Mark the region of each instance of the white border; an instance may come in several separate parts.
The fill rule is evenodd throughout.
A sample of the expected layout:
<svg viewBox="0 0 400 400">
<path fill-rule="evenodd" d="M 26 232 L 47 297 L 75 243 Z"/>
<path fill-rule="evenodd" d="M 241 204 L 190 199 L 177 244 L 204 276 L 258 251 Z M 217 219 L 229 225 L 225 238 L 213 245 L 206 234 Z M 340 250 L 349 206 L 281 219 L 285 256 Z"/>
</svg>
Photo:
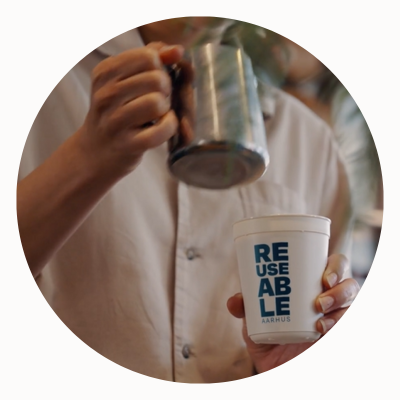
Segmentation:
<svg viewBox="0 0 400 400">
<path fill-rule="evenodd" d="M 1 79 L 2 147 L 1 171 L 2 193 L 2 273 L 1 306 L 2 312 L 1 369 L 2 383 L 0 391 L 6 399 L 92 399 L 123 399 L 135 396 L 202 399 L 206 396 L 237 399 L 249 396 L 286 399 L 301 398 L 313 399 L 358 396 L 390 396 L 397 382 L 392 363 L 398 356 L 397 312 L 394 308 L 399 272 L 394 225 L 398 215 L 398 193 L 395 189 L 399 172 L 397 144 L 400 87 L 398 78 L 399 52 L 396 37 L 400 36 L 395 1 L 382 1 L 371 7 L 364 1 L 287 1 L 263 2 L 258 1 L 222 2 L 204 0 L 195 5 L 188 1 L 162 1 L 140 2 L 136 7 L 133 1 L 39 1 L 9 2 L 3 7 Z M 76 338 L 58 319 L 38 291 L 28 271 L 19 240 L 15 210 L 15 188 L 20 155 L 31 125 L 42 103 L 63 75 L 86 54 L 105 41 L 133 27 L 155 20 L 188 15 L 211 15 L 244 20 L 266 27 L 288 37 L 304 47 L 327 65 L 347 87 L 363 112 L 375 139 L 383 169 L 385 196 L 384 229 L 374 265 L 360 294 L 347 314 L 327 337 L 301 356 L 279 368 L 257 377 L 230 383 L 213 385 L 188 385 L 164 382 L 133 373 L 106 360 Z"/>
</svg>

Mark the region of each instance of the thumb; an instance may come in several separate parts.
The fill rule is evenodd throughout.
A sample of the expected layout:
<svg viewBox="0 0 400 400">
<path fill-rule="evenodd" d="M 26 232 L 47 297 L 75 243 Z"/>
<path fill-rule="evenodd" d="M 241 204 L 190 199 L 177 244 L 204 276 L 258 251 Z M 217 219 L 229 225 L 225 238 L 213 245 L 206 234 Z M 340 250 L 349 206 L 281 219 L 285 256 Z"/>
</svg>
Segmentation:
<svg viewBox="0 0 400 400">
<path fill-rule="evenodd" d="M 243 297 L 241 293 L 238 293 L 228 299 L 227 304 L 228 311 L 235 317 L 238 318 L 244 318 L 245 316 Z"/>
<path fill-rule="evenodd" d="M 166 45 L 160 41 L 155 43 L 150 43 L 148 46 L 158 51 L 161 60 L 164 65 L 170 65 L 178 63 L 182 58 L 184 54 L 184 50 L 183 46 L 179 45 Z"/>
<path fill-rule="evenodd" d="M 175 64 L 181 61 L 183 57 L 184 53 L 184 48 L 180 45 L 174 45 L 172 46 L 166 46 L 162 48 L 161 49 L 159 53 L 161 61 L 162 61 L 164 65 L 170 65 Z"/>
</svg>

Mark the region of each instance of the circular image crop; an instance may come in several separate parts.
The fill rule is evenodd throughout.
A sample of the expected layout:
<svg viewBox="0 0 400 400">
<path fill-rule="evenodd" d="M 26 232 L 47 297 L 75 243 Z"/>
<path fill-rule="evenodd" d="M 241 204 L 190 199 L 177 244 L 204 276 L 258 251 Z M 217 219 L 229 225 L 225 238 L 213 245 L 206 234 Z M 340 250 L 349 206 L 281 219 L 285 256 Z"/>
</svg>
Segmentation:
<svg viewBox="0 0 400 400">
<path fill-rule="evenodd" d="M 19 230 L 26 259 L 38 287 L 58 317 L 81 340 L 104 357 L 128 369 L 161 380 L 190 383 L 227 382 L 266 372 L 293 359 L 329 333 L 355 299 L 368 274 L 378 245 L 383 211 L 383 189 L 379 159 L 370 130 L 357 104 L 333 72 L 304 48 L 268 29 L 240 21 L 210 17 L 185 17 L 154 22 L 123 33 L 89 53 L 62 78 L 40 109 L 26 141 L 20 164 L 17 203 Z"/>
</svg>

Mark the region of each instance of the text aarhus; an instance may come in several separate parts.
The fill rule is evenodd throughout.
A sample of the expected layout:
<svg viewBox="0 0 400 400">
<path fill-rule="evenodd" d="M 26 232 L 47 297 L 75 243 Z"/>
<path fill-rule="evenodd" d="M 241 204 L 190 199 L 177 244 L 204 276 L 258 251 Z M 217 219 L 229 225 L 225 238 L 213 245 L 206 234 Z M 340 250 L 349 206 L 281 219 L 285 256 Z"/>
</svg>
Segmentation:
<svg viewBox="0 0 400 400">
<path fill-rule="evenodd" d="M 259 244 L 254 246 L 255 259 L 256 265 L 256 273 L 261 278 L 258 295 L 259 299 L 261 317 L 290 316 L 290 299 L 289 295 L 291 292 L 289 272 L 288 242 L 277 242 L 270 245 L 264 244 Z M 275 298 L 274 307 L 270 306 L 268 310 L 263 297 L 266 295 Z"/>
</svg>

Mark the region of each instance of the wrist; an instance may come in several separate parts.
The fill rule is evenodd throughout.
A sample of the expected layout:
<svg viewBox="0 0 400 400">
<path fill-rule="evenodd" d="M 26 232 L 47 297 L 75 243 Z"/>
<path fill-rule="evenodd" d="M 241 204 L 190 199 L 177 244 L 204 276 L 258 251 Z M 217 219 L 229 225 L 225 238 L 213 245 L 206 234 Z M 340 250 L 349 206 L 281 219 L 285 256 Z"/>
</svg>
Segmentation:
<svg viewBox="0 0 400 400">
<path fill-rule="evenodd" d="M 79 167 L 79 171 L 86 184 L 98 186 L 108 187 L 112 186 L 131 172 L 141 160 L 141 155 L 132 155 L 128 156 L 117 153 L 113 153 L 109 146 L 103 144 L 101 146 L 87 139 L 87 134 L 83 126 L 66 142 L 66 146 L 70 147 L 70 153 L 73 158 L 73 162 Z"/>
</svg>

